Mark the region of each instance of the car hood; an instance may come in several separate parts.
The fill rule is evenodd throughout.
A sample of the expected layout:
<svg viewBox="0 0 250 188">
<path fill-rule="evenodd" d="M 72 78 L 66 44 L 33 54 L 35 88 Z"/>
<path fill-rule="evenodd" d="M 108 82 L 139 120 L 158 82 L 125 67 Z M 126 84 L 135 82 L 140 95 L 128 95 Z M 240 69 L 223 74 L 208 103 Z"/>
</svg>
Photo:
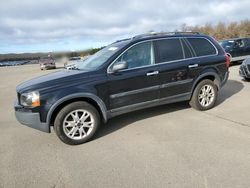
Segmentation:
<svg viewBox="0 0 250 188">
<path fill-rule="evenodd" d="M 35 78 L 22 83 L 18 85 L 16 89 L 18 93 L 20 93 L 32 91 L 36 90 L 41 91 L 47 90 L 52 88 L 55 89 L 58 87 L 67 86 L 74 84 L 76 84 L 80 82 L 87 81 L 86 78 L 92 77 L 94 76 L 93 72 L 89 72 L 80 70 L 63 70 L 56 72 L 52 73 L 38 77 Z"/>
</svg>

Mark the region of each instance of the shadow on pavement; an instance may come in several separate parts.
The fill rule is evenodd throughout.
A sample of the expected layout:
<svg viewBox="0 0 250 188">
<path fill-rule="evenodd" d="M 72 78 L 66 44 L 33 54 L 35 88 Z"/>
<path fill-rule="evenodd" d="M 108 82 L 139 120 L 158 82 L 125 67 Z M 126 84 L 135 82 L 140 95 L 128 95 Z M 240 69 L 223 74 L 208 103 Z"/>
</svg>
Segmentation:
<svg viewBox="0 0 250 188">
<path fill-rule="evenodd" d="M 97 139 L 104 136 L 116 131 L 133 123 L 141 120 L 160 115 L 190 108 L 188 102 L 180 102 L 182 103 L 177 103 L 160 106 L 146 109 L 133 112 L 112 118 L 108 123 L 100 127 L 100 128 L 97 134 L 94 139 Z M 221 104 L 228 99 L 239 92 L 244 88 L 244 86 L 241 82 L 234 80 L 228 80 L 227 84 L 225 85 L 219 93 L 218 102 L 217 100 L 217 105 Z"/>
<path fill-rule="evenodd" d="M 226 84 L 221 90 L 219 93 L 217 104 L 218 105 L 222 103 L 234 95 L 240 92 L 244 87 L 243 83 L 235 80 L 228 80 Z"/>
<path fill-rule="evenodd" d="M 156 116 L 167 113 L 169 113 L 190 108 L 188 102 L 180 102 L 182 103 L 177 103 L 165 105 L 160 106 L 146 109 L 133 112 L 119 116 L 113 118 L 109 120 L 107 124 L 101 126 L 97 134 L 94 139 L 97 139 L 104 136 L 116 131 L 133 123 L 141 120 Z"/>
</svg>

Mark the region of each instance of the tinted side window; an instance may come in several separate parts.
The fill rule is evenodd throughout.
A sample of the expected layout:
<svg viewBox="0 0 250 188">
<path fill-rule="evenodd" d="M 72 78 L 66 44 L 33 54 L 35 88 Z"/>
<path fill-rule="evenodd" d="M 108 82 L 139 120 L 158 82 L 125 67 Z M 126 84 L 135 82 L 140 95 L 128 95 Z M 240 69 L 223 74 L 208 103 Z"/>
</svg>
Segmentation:
<svg viewBox="0 0 250 188">
<path fill-rule="evenodd" d="M 245 39 L 245 43 L 246 47 L 249 47 L 250 45 L 250 39 Z"/>
<path fill-rule="evenodd" d="M 184 58 L 184 54 L 183 53 L 181 44 L 179 39 L 166 39 L 162 40 L 156 41 L 156 44 L 158 52 L 159 59 L 158 59 L 157 63 L 166 62 L 170 61 L 179 60 Z"/>
<path fill-rule="evenodd" d="M 143 42 L 132 47 L 125 52 L 116 62 L 125 61 L 128 63 L 128 69 L 133 68 L 154 64 L 154 51 L 152 42 Z"/>
<path fill-rule="evenodd" d="M 189 42 L 197 56 L 201 56 L 212 55 L 216 54 L 216 50 L 214 46 L 207 40 L 203 38 L 187 38 L 188 43 Z"/>
<path fill-rule="evenodd" d="M 237 39 L 235 43 L 236 47 L 241 48 L 245 47 L 245 43 L 243 39 L 239 39 L 238 41 Z"/>
</svg>

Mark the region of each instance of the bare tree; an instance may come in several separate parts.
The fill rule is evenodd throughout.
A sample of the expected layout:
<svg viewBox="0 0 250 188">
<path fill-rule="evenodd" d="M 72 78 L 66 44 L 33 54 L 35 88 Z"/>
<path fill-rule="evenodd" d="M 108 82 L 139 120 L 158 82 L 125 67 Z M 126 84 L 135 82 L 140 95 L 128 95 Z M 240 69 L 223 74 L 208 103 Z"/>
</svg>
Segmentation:
<svg viewBox="0 0 250 188">
<path fill-rule="evenodd" d="M 188 31 L 199 32 L 212 36 L 218 40 L 241 37 L 250 37 L 250 20 L 247 19 L 240 22 L 232 22 L 228 24 L 221 22 L 217 23 L 219 24 L 213 25 L 210 23 L 208 23 L 203 26 L 189 26 L 186 24 L 182 24 L 181 27 L 181 31 Z"/>
</svg>

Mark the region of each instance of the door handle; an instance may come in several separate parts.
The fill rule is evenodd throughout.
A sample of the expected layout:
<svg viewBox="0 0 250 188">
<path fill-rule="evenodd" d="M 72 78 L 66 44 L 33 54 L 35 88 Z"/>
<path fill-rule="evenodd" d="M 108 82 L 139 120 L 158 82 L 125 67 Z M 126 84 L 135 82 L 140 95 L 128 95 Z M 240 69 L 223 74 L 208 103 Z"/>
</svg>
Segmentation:
<svg viewBox="0 0 250 188">
<path fill-rule="evenodd" d="M 187 67 L 189 68 L 195 68 L 199 66 L 198 64 L 192 64 Z"/>
<path fill-rule="evenodd" d="M 145 75 L 150 76 L 159 74 L 159 71 L 152 71 L 154 72 L 149 72 Z"/>
</svg>

